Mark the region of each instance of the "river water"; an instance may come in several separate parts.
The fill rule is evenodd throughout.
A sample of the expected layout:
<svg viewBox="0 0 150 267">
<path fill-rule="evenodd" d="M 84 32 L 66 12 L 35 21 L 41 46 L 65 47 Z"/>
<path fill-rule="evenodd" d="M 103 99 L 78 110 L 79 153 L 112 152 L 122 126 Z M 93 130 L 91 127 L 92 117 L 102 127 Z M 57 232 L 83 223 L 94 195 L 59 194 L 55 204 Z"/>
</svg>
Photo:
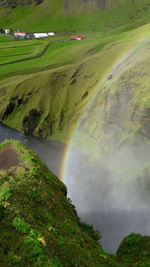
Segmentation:
<svg viewBox="0 0 150 267">
<path fill-rule="evenodd" d="M 37 153 L 42 160 L 44 161 L 47 166 L 54 174 L 60 178 L 61 172 L 61 167 L 63 158 L 66 148 L 66 147 L 63 143 L 47 140 L 49 139 L 35 137 L 31 136 L 27 136 L 1 123 L 0 124 L 0 142 L 2 142 L 7 139 L 12 139 L 20 141 L 24 144 L 29 148 Z"/>
</svg>

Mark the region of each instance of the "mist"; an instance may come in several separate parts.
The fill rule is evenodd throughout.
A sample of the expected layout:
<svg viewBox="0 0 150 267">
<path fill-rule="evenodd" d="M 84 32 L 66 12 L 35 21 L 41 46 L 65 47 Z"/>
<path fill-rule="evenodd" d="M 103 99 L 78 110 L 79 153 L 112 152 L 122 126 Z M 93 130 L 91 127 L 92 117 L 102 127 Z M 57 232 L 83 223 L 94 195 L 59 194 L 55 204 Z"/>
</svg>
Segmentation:
<svg viewBox="0 0 150 267">
<path fill-rule="evenodd" d="M 140 233 L 146 235 L 150 235 L 150 196 L 149 192 L 150 188 L 150 184 L 147 167 L 145 165 L 149 158 L 150 151 L 148 147 L 141 146 L 133 148 L 126 146 L 117 151 L 111 158 L 106 158 L 99 162 L 92 162 L 92 159 L 80 150 L 72 147 L 69 158 L 67 170 L 67 178 L 68 195 L 72 200 L 76 207 L 79 215 L 81 219 L 93 225 L 99 231 L 102 236 L 100 242 L 106 251 L 111 253 L 115 253 L 120 243 L 125 236 L 131 233 Z M 140 176 L 135 171 L 141 164 L 145 166 Z M 129 172 L 134 172 L 135 174 L 135 178 L 129 178 Z M 119 172 L 120 168 L 125 171 Z"/>
<path fill-rule="evenodd" d="M 149 39 L 141 42 L 117 63 L 99 89 L 82 118 L 76 134 L 74 137 L 68 159 L 65 177 L 68 190 L 68 195 L 72 200 L 81 219 L 93 225 L 102 235 L 100 242 L 105 250 L 111 253 L 115 253 L 123 238 L 131 233 L 140 233 L 144 235 L 150 235 L 150 151 L 149 132 L 150 126 L 149 99 L 145 97 L 149 88 L 145 85 L 150 74 L 146 67 L 149 61 Z"/>
</svg>

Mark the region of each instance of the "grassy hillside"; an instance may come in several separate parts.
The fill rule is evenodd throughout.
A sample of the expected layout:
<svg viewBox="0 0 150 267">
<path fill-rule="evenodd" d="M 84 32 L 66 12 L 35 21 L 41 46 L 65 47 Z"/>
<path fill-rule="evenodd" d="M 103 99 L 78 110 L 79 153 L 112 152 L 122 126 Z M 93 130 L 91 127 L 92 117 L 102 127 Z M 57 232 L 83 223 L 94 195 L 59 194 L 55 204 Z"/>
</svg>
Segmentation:
<svg viewBox="0 0 150 267">
<path fill-rule="evenodd" d="M 80 42 L 73 42 L 69 41 L 69 37 L 58 36 L 53 39 L 24 41 L 17 41 L 1 37 L 0 48 L 1 46 L 0 55 L 1 60 L 0 69 L 0 93 L 1 97 L 0 114 L 0 118 L 4 123 L 21 131 L 27 133 L 45 137 L 48 136 L 56 140 L 66 142 L 73 131 L 86 105 L 102 82 L 107 76 L 113 67 L 143 38 L 148 38 L 149 34 L 149 24 L 138 29 L 126 32 L 123 29 L 112 31 L 108 33 L 88 34 L 88 38 Z"/>
<path fill-rule="evenodd" d="M 19 4 L 14 8 L 2 8 L 0 11 L 0 23 L 1 27 L 10 27 L 14 29 L 20 29 L 28 31 L 37 31 L 50 30 L 59 32 L 78 31 L 100 31 L 105 29 L 109 29 L 128 24 L 131 24 L 133 28 L 135 23 L 142 24 L 148 22 L 149 18 L 150 10 L 150 5 L 149 0 L 134 0 L 136 1 L 128 0 L 104 0 L 106 1 L 98 0 L 91 1 L 79 0 L 54 0 L 46 0 L 39 5 L 30 5 L 20 6 Z M 23 3 L 28 3 L 33 1 L 25 1 Z M 12 0 L 10 2 L 17 2 Z"/>
<path fill-rule="evenodd" d="M 59 32 L 75 31 L 82 32 L 87 32 L 87 39 L 80 42 L 70 42 L 70 36 L 59 34 L 54 39 L 19 41 L 0 36 L 0 94 L 1 98 L 0 113 L 0 118 L 4 123 L 21 131 L 27 133 L 59 140 L 66 142 L 76 126 L 80 116 L 96 89 L 106 76 L 114 65 L 141 39 L 148 35 L 149 29 L 149 25 L 140 28 L 139 26 L 149 21 L 149 0 L 142 1 L 138 0 L 133 1 L 129 0 L 86 1 L 82 0 L 70 1 L 57 0 L 57 1 L 46 0 L 38 5 L 30 5 L 29 2 L 22 2 L 29 5 L 22 5 L 17 4 L 16 8 L 0 8 L 0 23 L 1 27 L 10 27 L 14 29 L 20 29 L 30 31 L 55 30 Z M 139 27 L 139 31 L 135 29 Z"/>
<path fill-rule="evenodd" d="M 103 250 L 100 246 L 97 241 L 99 237 L 98 233 L 94 231 L 92 227 L 80 221 L 77 215 L 74 207 L 66 197 L 67 191 L 66 186 L 53 175 L 35 154 L 27 149 L 21 144 L 15 141 L 7 141 L 0 145 L 0 216 L 1 220 L 0 229 L 1 233 L 0 238 L 0 256 L 1 266 L 6 267 L 13 266 L 70 267 L 95 267 L 106 266 L 117 267 L 149 266 L 143 264 L 149 264 L 149 246 L 150 242 L 148 237 L 143 237 L 139 235 L 132 235 L 126 238 L 121 245 L 116 256 L 107 254 Z"/>
</svg>

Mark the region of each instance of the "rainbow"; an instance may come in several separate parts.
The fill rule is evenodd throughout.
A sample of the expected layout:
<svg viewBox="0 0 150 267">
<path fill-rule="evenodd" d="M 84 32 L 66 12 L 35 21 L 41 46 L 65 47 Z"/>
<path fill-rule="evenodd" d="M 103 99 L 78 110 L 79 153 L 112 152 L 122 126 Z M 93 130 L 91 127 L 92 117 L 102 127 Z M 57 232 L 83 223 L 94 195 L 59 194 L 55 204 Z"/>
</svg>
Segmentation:
<svg viewBox="0 0 150 267">
<path fill-rule="evenodd" d="M 146 42 L 145 43 L 149 41 L 149 38 L 140 40 L 140 36 L 139 39 L 134 40 L 136 41 L 131 42 L 127 49 L 125 49 L 124 53 L 119 54 L 116 60 L 116 62 L 111 65 L 107 70 L 104 76 L 104 79 L 99 81 L 98 85 L 97 86 L 94 91 L 92 98 L 87 103 L 83 113 L 82 114 L 87 111 L 90 106 L 94 101 L 101 87 L 102 86 L 108 82 L 111 76 L 117 75 L 117 73 L 120 73 L 125 70 L 126 66 L 126 61 L 127 63 L 128 59 L 133 57 L 134 60 L 134 52 L 138 52 L 140 49 L 142 42 Z M 68 179 L 67 174 L 67 170 L 70 158 L 71 156 L 72 158 L 72 148 L 75 142 L 76 142 L 75 137 L 78 131 L 78 127 L 83 117 L 83 115 L 81 115 L 78 122 L 76 127 L 75 127 L 74 131 L 71 136 L 66 149 L 64 153 L 62 161 L 60 174 L 59 176 L 61 180 L 65 183 L 66 183 Z"/>
</svg>

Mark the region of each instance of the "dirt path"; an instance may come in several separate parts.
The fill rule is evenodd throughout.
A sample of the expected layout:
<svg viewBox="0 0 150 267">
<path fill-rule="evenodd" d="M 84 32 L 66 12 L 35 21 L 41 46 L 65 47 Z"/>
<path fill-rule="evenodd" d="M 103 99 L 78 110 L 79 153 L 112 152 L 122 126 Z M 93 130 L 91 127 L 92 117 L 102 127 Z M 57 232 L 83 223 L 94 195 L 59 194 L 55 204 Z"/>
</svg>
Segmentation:
<svg viewBox="0 0 150 267">
<path fill-rule="evenodd" d="M 8 170 L 10 168 L 14 166 L 16 166 L 20 165 L 21 161 L 18 157 L 18 156 L 15 150 L 12 145 L 10 145 L 2 149 L 0 149 L 0 169 L 4 170 Z"/>
</svg>

